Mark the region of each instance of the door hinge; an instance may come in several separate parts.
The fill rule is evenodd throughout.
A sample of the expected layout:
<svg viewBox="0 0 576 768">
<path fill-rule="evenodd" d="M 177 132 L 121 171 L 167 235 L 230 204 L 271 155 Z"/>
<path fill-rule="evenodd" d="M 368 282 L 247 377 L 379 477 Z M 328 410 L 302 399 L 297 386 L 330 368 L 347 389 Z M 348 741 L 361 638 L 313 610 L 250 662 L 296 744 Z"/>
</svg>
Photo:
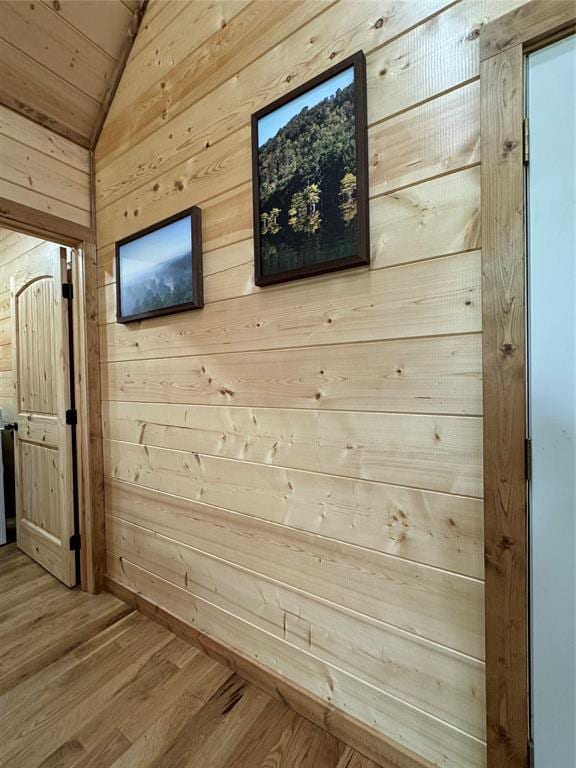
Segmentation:
<svg viewBox="0 0 576 768">
<path fill-rule="evenodd" d="M 528 117 L 524 117 L 523 122 L 523 161 L 525 165 L 529 165 L 529 148 L 530 150 L 529 141 L 529 121 Z"/>
<path fill-rule="evenodd" d="M 532 442 L 530 438 L 525 438 L 525 472 L 526 480 L 529 481 L 532 479 Z"/>
<path fill-rule="evenodd" d="M 73 534 L 70 538 L 69 543 L 69 547 L 71 551 L 77 551 L 81 549 L 81 539 L 80 534 Z"/>
<path fill-rule="evenodd" d="M 66 410 L 65 417 L 65 421 L 67 425 L 76 425 L 77 423 L 77 413 L 76 409 L 68 409 L 70 410 Z"/>
<path fill-rule="evenodd" d="M 64 283 L 62 283 L 62 295 L 64 299 L 68 299 L 69 300 L 73 299 L 73 284 L 68 282 Z"/>
</svg>

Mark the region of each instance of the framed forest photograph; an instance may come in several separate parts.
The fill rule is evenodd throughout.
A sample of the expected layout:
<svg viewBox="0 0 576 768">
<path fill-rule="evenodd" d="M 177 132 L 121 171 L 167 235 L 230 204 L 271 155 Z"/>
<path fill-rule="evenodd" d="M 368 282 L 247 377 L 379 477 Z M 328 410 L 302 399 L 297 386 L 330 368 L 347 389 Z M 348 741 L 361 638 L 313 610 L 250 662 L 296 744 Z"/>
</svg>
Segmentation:
<svg viewBox="0 0 576 768">
<path fill-rule="evenodd" d="M 262 286 L 356 266 L 369 264 L 368 180 L 366 90 L 366 70 L 364 53 L 358 52 L 252 115 L 253 208 L 254 212 L 255 284 Z"/>
<path fill-rule="evenodd" d="M 199 207 L 192 207 L 116 243 L 116 282 L 117 322 L 124 323 L 176 312 L 201 308 L 203 304 L 203 288 L 201 214 Z"/>
</svg>

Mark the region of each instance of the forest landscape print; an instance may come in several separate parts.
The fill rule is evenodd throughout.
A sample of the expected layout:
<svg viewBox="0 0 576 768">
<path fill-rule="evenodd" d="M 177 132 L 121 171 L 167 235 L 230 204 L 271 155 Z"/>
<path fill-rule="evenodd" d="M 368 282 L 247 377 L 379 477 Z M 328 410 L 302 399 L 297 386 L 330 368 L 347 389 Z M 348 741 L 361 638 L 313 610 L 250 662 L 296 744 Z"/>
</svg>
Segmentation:
<svg viewBox="0 0 576 768">
<path fill-rule="evenodd" d="M 201 248 L 199 230 L 199 210 L 194 208 L 181 215 L 172 218 L 117 244 L 117 269 L 118 321 L 123 322 L 202 306 Z"/>
<path fill-rule="evenodd" d="M 257 141 L 257 182 L 255 192 L 256 281 L 260 285 L 368 262 L 358 232 L 366 219 L 364 190 L 367 173 L 359 164 L 358 145 L 362 146 L 364 126 L 358 124 L 357 91 L 365 86 L 362 80 L 363 69 L 350 62 L 339 71 L 318 82 L 318 77 L 306 91 L 256 114 L 253 123 L 253 145 Z M 364 63 L 361 54 L 353 58 Z"/>
</svg>

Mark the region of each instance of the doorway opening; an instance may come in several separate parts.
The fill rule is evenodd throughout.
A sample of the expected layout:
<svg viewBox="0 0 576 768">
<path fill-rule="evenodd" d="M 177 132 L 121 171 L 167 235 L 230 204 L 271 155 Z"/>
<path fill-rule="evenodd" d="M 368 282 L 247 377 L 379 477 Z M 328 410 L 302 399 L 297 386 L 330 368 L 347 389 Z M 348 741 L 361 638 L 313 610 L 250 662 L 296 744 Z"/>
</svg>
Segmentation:
<svg viewBox="0 0 576 768">
<path fill-rule="evenodd" d="M 536 767 L 557 768 L 576 764 L 576 737 L 573 726 L 576 719 L 576 293 L 576 227 L 573 214 L 576 207 L 576 36 L 572 34 L 529 53 L 526 63 L 526 112 L 530 133 L 530 153 L 527 168 L 527 335 L 527 375 L 529 456 L 528 491 L 530 587 L 531 705 L 531 729 Z"/>
<path fill-rule="evenodd" d="M 574 232 L 570 206 L 574 196 L 573 91 L 573 34 L 576 29 L 576 10 L 572 1 L 547 5 L 535 0 L 483 27 L 480 36 L 481 80 L 482 192 L 483 411 L 487 755 L 489 766 L 519 765 L 565 766 L 574 763 L 573 729 L 563 724 L 573 722 L 574 694 L 572 629 L 565 630 L 573 615 L 574 530 L 573 519 L 573 399 L 573 312 Z M 558 68 L 565 56 L 570 57 L 564 72 Z"/>
<path fill-rule="evenodd" d="M 97 497 L 99 460 L 98 430 L 94 428 L 94 415 L 89 408 L 94 361 L 90 361 L 87 346 L 86 288 L 85 275 L 86 243 L 62 244 L 14 228 L 0 227 L 0 406 L 3 466 L 0 505 L 0 545 L 14 540 L 20 549 L 69 587 L 81 585 L 84 590 L 94 592 L 99 590 L 98 545 L 98 509 L 103 501 Z"/>
</svg>

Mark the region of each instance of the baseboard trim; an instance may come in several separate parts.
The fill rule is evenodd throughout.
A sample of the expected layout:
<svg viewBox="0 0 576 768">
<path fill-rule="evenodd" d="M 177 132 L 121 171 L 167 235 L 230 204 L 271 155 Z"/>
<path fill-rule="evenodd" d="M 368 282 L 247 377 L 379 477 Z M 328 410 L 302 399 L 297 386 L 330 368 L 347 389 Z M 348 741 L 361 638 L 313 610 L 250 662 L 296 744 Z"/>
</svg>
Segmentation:
<svg viewBox="0 0 576 768">
<path fill-rule="evenodd" d="M 110 592 L 142 613 L 200 649 L 207 655 L 229 668 L 315 724 L 349 745 L 384 768 L 434 768 L 433 764 L 388 739 L 370 727 L 339 709 L 333 707 L 318 697 L 236 650 L 206 634 L 202 633 L 173 614 L 117 581 L 105 576 L 105 588 Z"/>
</svg>

